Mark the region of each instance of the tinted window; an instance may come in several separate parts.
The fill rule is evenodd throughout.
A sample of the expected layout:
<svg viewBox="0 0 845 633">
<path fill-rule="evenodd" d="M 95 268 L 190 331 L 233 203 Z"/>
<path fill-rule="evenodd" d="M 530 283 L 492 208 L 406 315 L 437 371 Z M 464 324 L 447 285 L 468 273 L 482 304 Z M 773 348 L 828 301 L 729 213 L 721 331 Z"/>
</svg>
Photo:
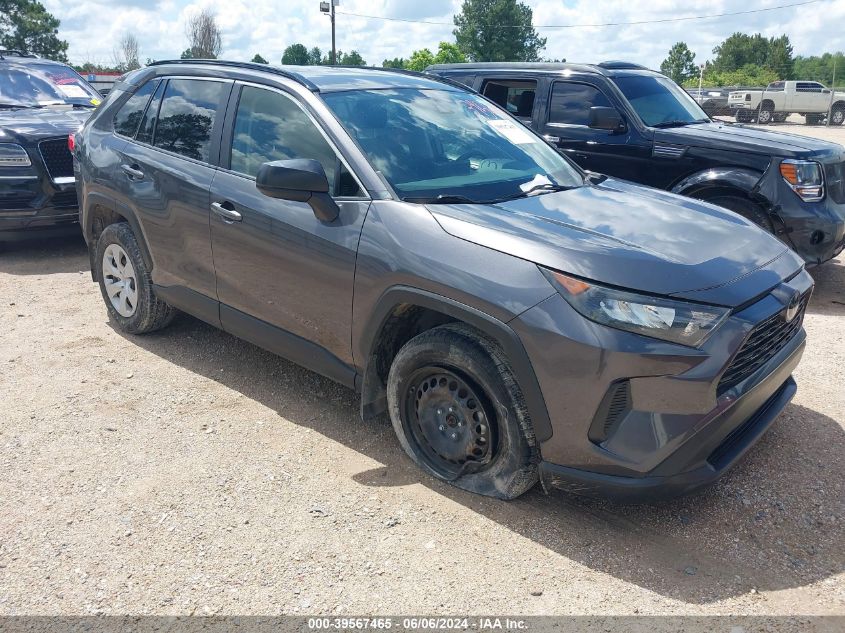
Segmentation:
<svg viewBox="0 0 845 633">
<path fill-rule="evenodd" d="M 531 118 L 536 90 L 536 81 L 523 81 L 493 80 L 485 83 L 483 91 L 484 95 L 515 116 L 523 118 Z"/>
<path fill-rule="evenodd" d="M 209 162 L 210 157 L 211 134 L 219 104 L 227 85 L 221 82 L 185 79 L 170 79 L 167 84 L 159 113 L 159 119 L 155 131 L 154 146 L 180 154 L 193 159 Z"/>
<path fill-rule="evenodd" d="M 798 82 L 796 89 L 799 92 L 822 92 L 822 87 L 819 83 L 805 82 Z"/>
<path fill-rule="evenodd" d="M 442 76 L 446 78 L 463 84 L 467 86 L 472 87 L 475 79 L 475 74 L 457 73 L 443 74 Z"/>
<path fill-rule="evenodd" d="M 124 136 L 134 137 L 145 110 L 155 89 L 159 82 L 155 80 L 146 83 L 139 88 L 124 104 L 118 111 L 115 116 L 114 123 L 114 128 L 115 132 Z"/>
<path fill-rule="evenodd" d="M 773 82 L 767 87 L 767 91 L 776 92 L 780 92 L 784 91 L 785 83 L 781 81 L 779 82 Z"/>
<path fill-rule="evenodd" d="M 331 190 L 340 195 L 361 195 L 359 188 L 347 170 L 343 168 L 337 188 L 335 188 L 339 162 L 334 151 L 309 117 L 292 99 L 276 92 L 244 85 L 240 98 L 234 126 L 231 155 L 231 170 L 254 177 L 262 163 L 272 161 L 303 158 L 316 160 L 321 163 L 329 180 Z"/>
<path fill-rule="evenodd" d="M 586 84 L 563 82 L 557 82 L 553 85 L 549 114 L 549 122 L 588 126 L 590 109 L 594 106 L 612 106 L 602 92 L 593 86 Z"/>
<path fill-rule="evenodd" d="M 705 122 L 710 120 L 693 98 L 668 77 L 655 75 L 628 75 L 613 77 L 612 79 L 646 126 L 674 126 Z"/>
<path fill-rule="evenodd" d="M 152 143 L 155 124 L 158 118 L 158 114 L 165 83 L 160 82 L 153 98 L 146 110 L 136 135 L 136 140 L 146 143 Z"/>
</svg>

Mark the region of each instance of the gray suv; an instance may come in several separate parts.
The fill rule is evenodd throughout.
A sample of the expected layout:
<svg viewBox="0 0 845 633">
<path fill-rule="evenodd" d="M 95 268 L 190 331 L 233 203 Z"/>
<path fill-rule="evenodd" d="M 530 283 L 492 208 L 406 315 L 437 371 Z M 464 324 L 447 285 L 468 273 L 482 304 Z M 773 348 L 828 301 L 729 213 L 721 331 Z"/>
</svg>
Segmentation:
<svg viewBox="0 0 845 633">
<path fill-rule="evenodd" d="M 577 493 L 641 499 L 685 493 L 720 477 L 762 435 L 795 393 L 794 371 L 806 343 L 801 321 L 813 287 L 801 259 L 778 240 L 730 210 L 582 171 L 496 104 L 451 82 L 418 74 L 360 68 L 280 67 L 224 62 L 158 62 L 121 80 L 75 139 L 75 167 L 81 204 L 80 221 L 90 252 L 92 271 L 112 320 L 126 333 L 141 334 L 165 327 L 179 309 L 359 391 L 363 418 L 388 412 L 402 447 L 424 471 L 469 491 L 512 499 L 542 481 Z"/>
</svg>

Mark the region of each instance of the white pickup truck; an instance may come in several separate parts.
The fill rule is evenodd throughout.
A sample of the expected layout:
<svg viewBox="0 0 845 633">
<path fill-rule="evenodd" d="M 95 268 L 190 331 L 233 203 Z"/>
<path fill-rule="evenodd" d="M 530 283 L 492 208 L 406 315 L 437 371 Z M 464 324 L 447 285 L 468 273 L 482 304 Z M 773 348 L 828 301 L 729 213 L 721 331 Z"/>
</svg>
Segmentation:
<svg viewBox="0 0 845 633">
<path fill-rule="evenodd" d="M 831 124 L 842 125 L 845 120 L 845 92 L 836 92 L 831 100 L 831 90 L 820 83 L 812 81 L 778 81 L 769 84 L 765 90 L 744 90 L 730 92 L 727 105 L 735 112 L 737 122 L 749 122 L 755 120 L 761 124 L 784 121 L 789 114 L 798 113 L 804 116 L 807 124 L 819 124 L 827 117 L 829 109 L 831 113 Z"/>
</svg>

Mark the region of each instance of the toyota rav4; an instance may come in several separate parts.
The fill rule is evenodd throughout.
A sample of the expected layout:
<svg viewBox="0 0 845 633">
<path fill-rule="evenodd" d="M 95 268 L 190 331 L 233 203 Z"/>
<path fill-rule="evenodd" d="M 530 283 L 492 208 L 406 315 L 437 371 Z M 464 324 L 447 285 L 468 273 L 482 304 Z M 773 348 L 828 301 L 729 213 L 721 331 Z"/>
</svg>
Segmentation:
<svg viewBox="0 0 845 633">
<path fill-rule="evenodd" d="M 687 492 L 719 477 L 760 437 L 796 392 L 793 372 L 805 346 L 802 318 L 813 287 L 800 256 L 751 222 L 725 209 L 631 183 L 584 173 L 496 104 L 451 82 L 413 73 L 330 67 L 273 67 L 229 62 L 189 61 L 154 64 L 121 80 L 75 139 L 81 225 L 90 250 L 91 268 L 112 321 L 127 334 L 143 334 L 166 326 L 179 309 L 360 391 L 362 417 L 388 413 L 402 447 L 424 471 L 470 491 L 510 499 L 540 480 L 576 492 L 640 499 Z"/>
</svg>

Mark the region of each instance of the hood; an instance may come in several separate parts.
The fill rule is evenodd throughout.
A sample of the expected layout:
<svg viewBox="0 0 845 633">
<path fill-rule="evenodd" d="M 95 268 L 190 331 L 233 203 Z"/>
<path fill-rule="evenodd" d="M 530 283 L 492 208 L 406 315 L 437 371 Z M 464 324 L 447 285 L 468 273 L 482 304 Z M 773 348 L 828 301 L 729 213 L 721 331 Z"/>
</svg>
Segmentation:
<svg viewBox="0 0 845 633">
<path fill-rule="evenodd" d="M 603 184 L 525 198 L 492 205 L 427 205 L 446 233 L 560 271 L 610 285 L 654 294 L 683 296 L 726 306 L 737 306 L 765 292 L 802 267 L 803 262 L 780 241 L 738 215 L 716 206 L 622 181 L 607 179 Z"/>
<path fill-rule="evenodd" d="M 66 135 L 76 131 L 92 115 L 93 108 L 47 108 L 34 109 L 20 109 L 14 110 L 0 109 L 0 141 L 30 141 L 39 139 Z"/>
<path fill-rule="evenodd" d="M 720 149 L 732 152 L 741 152 L 790 157 L 806 157 L 811 156 L 822 159 L 837 155 L 843 150 L 842 145 L 809 137 L 735 124 L 713 122 L 666 129 L 655 129 L 654 140 L 658 142 L 711 149 Z"/>
</svg>

